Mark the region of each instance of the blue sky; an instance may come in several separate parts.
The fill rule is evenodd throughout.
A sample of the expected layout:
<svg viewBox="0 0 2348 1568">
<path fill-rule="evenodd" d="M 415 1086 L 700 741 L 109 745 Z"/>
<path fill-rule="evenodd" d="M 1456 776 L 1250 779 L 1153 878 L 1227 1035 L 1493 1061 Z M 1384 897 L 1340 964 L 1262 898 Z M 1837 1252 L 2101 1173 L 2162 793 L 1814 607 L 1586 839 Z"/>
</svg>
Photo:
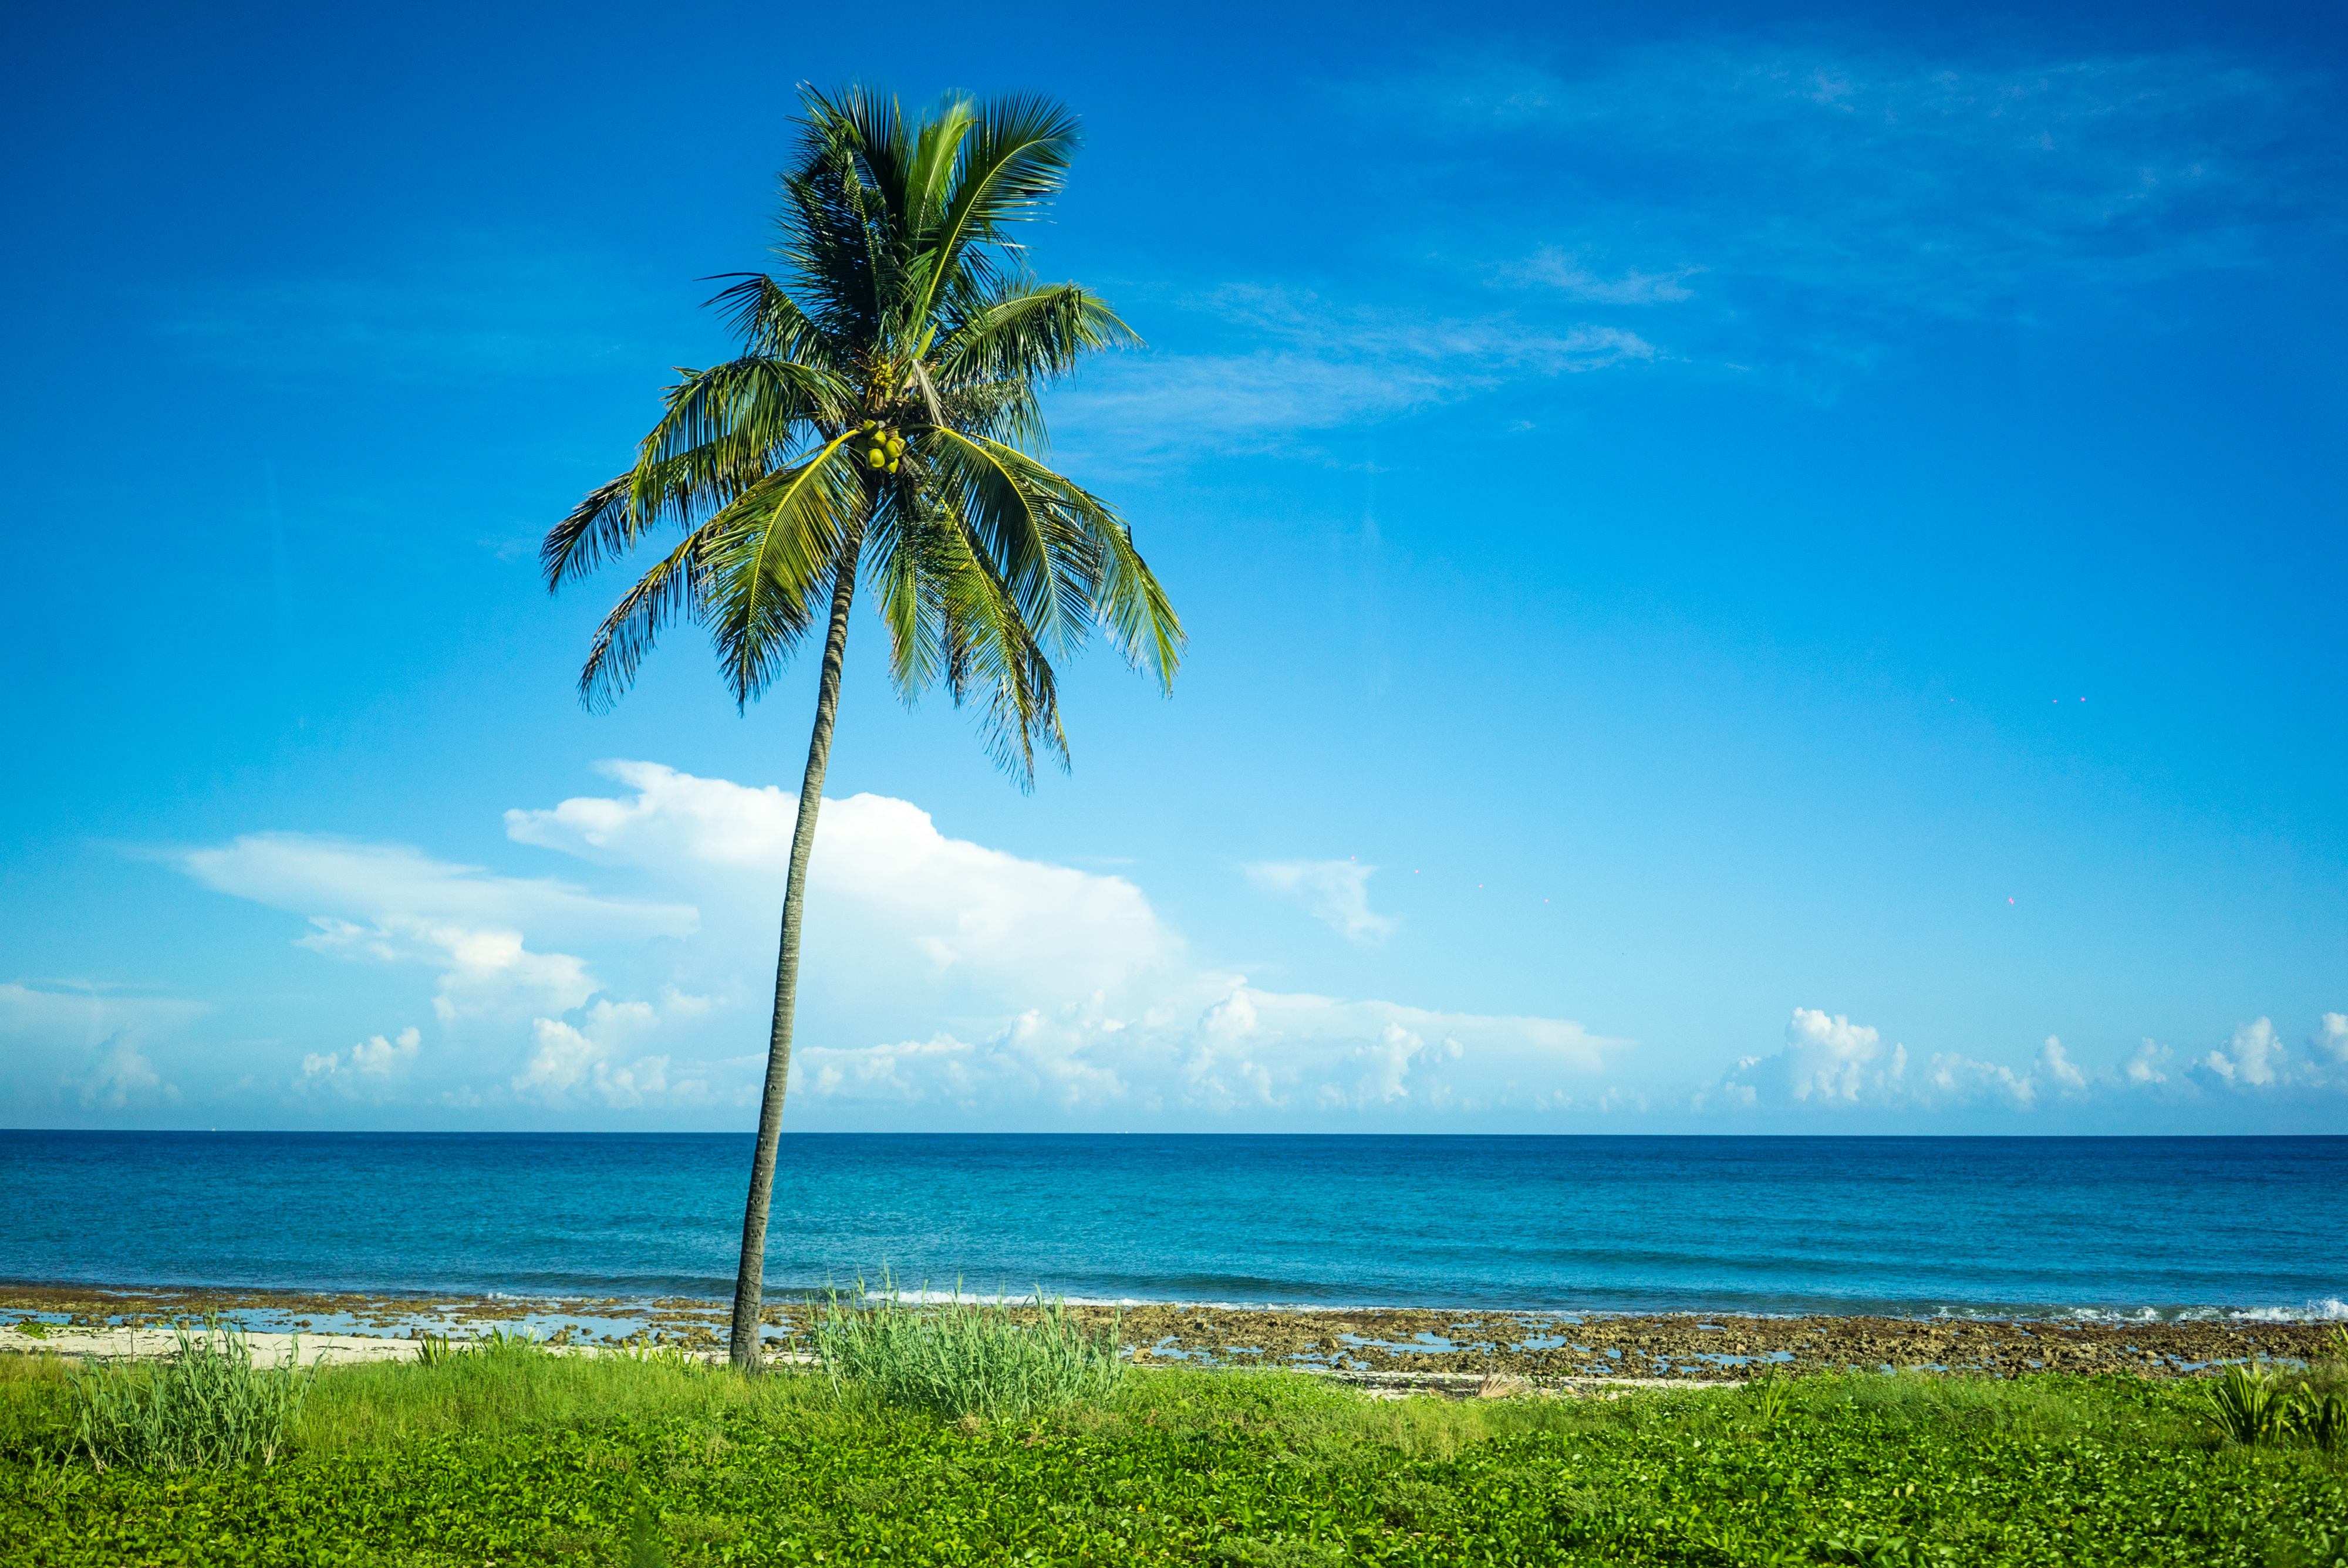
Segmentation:
<svg viewBox="0 0 2348 1568">
<path fill-rule="evenodd" d="M 14 491 L 0 712 L 0 1125 L 747 1128 L 810 670 L 737 716 L 700 645 L 675 637 L 615 714 L 582 712 L 571 681 L 617 575 L 550 600 L 532 565 L 536 538 L 627 455 L 672 367 L 726 352 L 702 277 L 757 265 L 798 81 L 1050 91 L 1084 116 L 1088 146 L 1034 259 L 1105 291 L 1148 339 L 1055 394 L 1056 459 L 1125 507 L 1193 638 L 1170 701 L 1097 653 L 1066 675 L 1074 770 L 1024 795 L 991 773 L 963 714 L 896 704 L 858 627 L 819 855 L 791 1125 L 813 1128 L 2233 1132 L 2348 1129 L 2348 667 L 2343 625 L 2348 140 L 2333 8 L 1812 9 L 1416 10 L 1195 6 L 1129 14 L 903 8 L 878 33 L 755 7 L 73 10 L 12 16 L 1 398 Z"/>
</svg>

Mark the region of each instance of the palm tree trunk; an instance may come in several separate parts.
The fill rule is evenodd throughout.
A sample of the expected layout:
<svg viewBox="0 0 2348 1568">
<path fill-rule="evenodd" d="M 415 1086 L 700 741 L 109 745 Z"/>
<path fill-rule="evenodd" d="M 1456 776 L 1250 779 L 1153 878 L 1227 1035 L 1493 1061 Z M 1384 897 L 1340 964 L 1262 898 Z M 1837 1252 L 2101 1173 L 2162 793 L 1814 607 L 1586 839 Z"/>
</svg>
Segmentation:
<svg viewBox="0 0 2348 1568">
<path fill-rule="evenodd" d="M 760 1335 L 764 1255 L 779 1131 L 789 1068 L 805 886 L 833 733 L 850 610 L 856 586 L 857 540 L 849 540 L 837 572 L 829 624 L 820 671 L 817 709 L 801 788 L 784 898 L 768 1059 L 747 1205 L 730 1331 L 730 1360 L 735 1368 L 752 1375 L 761 1370 Z"/>
</svg>

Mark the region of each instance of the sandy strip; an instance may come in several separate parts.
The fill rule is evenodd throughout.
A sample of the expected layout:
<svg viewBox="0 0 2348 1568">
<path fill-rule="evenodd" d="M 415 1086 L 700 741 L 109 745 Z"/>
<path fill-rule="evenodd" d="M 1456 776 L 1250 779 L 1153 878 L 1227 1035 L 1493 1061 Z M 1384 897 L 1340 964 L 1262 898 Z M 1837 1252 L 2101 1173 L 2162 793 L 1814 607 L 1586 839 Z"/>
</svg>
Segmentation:
<svg viewBox="0 0 2348 1568">
<path fill-rule="evenodd" d="M 0 1353 L 18 1352 L 108 1361 L 166 1359 L 177 1350 L 177 1335 L 169 1329 L 51 1327 L 37 1337 L 15 1327 L 0 1327 Z M 416 1360 L 423 1352 L 421 1340 L 345 1334 L 294 1334 L 254 1331 L 243 1335 L 256 1365 L 273 1368 L 286 1364 L 298 1348 L 300 1364 L 306 1366 Z M 560 1354 L 585 1349 L 582 1347 L 550 1347 Z"/>
<path fill-rule="evenodd" d="M 1469 1373 L 1366 1371 L 1311 1367 L 1299 1369 L 1357 1388 L 1373 1399 L 1398 1399 L 1429 1393 L 1454 1399 L 1566 1394 L 1609 1395 L 1637 1389 L 1736 1389 L 1743 1383 L 1725 1379 L 1697 1383 L 1683 1378 L 1573 1378 L 1540 1380 Z M 55 1327 L 37 1337 L 14 1327 L 0 1327 L 0 1353 L 36 1354 L 98 1361 L 163 1360 L 176 1353 L 179 1336 L 169 1330 L 148 1328 L 77 1329 Z M 283 1367 L 298 1354 L 300 1366 L 417 1361 L 423 1353 L 423 1340 L 346 1334 L 302 1335 L 253 1331 L 242 1336 L 257 1367 Z M 642 1354 L 626 1348 L 556 1344 L 541 1346 L 546 1353 L 586 1356 Z M 787 1352 L 770 1356 L 770 1363 L 812 1363 L 812 1357 Z M 712 1365 L 725 1362 L 722 1351 L 678 1352 Z M 1143 1362 L 1137 1370 L 1171 1369 L 1169 1364 Z"/>
</svg>

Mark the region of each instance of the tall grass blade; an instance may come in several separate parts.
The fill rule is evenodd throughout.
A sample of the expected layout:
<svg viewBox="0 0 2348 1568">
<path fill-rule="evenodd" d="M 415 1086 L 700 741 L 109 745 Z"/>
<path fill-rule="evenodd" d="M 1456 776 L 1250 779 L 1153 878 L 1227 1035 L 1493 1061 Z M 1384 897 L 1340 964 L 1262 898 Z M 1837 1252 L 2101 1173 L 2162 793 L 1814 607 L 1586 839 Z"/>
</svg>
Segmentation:
<svg viewBox="0 0 2348 1568">
<path fill-rule="evenodd" d="M 1103 1398 L 1114 1390 L 1124 1372 L 1115 1321 L 1097 1333 L 1087 1332 L 1068 1315 L 1064 1303 L 1037 1294 L 1032 1305 L 1017 1309 L 954 1298 L 934 1305 L 909 1304 L 892 1286 L 885 1286 L 880 1300 L 866 1306 L 846 1305 L 835 1292 L 814 1316 L 810 1330 L 817 1358 L 837 1390 L 854 1385 L 888 1402 L 926 1409 L 953 1418 L 1017 1419 L 1038 1409 Z"/>
<path fill-rule="evenodd" d="M 165 1362 L 144 1366 L 118 1362 L 85 1368 L 75 1374 L 76 1445 L 101 1471 L 112 1468 L 170 1471 L 224 1470 L 270 1465 L 285 1453 L 291 1430 L 310 1386 L 311 1374 L 300 1368 L 298 1337 L 282 1368 L 256 1368 L 243 1333 L 209 1318 L 198 1333 L 184 1323 L 174 1325 L 175 1350 Z"/>
<path fill-rule="evenodd" d="M 2348 1437 L 2348 1399 L 2336 1391 L 2319 1394 L 2314 1389 L 2302 1387 L 2296 1392 L 2289 1409 L 2289 1423 L 2320 1450 L 2329 1453 L 2340 1451 L 2344 1437 Z"/>
</svg>

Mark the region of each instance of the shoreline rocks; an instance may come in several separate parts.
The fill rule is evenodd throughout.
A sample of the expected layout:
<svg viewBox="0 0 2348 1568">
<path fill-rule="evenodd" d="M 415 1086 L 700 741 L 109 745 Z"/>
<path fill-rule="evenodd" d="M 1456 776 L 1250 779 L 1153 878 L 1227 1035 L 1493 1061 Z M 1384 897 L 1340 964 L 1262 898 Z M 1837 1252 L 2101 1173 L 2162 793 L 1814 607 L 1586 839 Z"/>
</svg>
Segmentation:
<svg viewBox="0 0 2348 1568">
<path fill-rule="evenodd" d="M 1120 1308 L 1074 1305 L 1068 1311 L 1087 1327 L 1115 1323 L 1138 1365 L 1288 1367 L 1349 1376 L 1426 1374 L 1481 1380 L 1726 1382 L 1775 1372 L 1919 1368 L 2006 1377 L 2043 1371 L 2175 1377 L 2248 1358 L 2306 1361 L 2323 1352 L 2332 1324 L 2209 1320 L 2120 1322 L 1860 1316 L 1754 1317 L 1742 1315 L 1555 1313 L 1464 1308 L 1268 1309 L 1150 1303 Z M 646 1299 L 371 1295 L 293 1291 L 0 1285 L 0 1348 L 32 1350 L 85 1344 L 88 1335 L 230 1314 L 257 1330 L 373 1342 L 522 1327 L 561 1345 L 672 1347 L 702 1353 L 723 1348 L 726 1304 L 690 1297 Z M 767 1312 L 769 1342 L 778 1352 L 792 1348 L 803 1307 L 781 1299 Z"/>
</svg>

